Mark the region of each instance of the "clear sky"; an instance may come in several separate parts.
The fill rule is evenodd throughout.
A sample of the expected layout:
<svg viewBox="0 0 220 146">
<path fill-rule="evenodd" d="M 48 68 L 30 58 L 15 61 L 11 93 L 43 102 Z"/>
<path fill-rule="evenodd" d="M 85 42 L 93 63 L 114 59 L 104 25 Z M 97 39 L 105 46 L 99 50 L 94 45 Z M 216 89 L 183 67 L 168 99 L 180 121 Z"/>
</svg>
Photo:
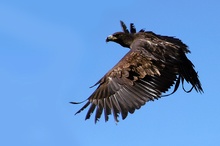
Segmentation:
<svg viewBox="0 0 220 146">
<path fill-rule="evenodd" d="M 151 0 L 121 1 L 117 0 L 105 1 L 97 0 L 89 1 L 81 0 L 77 1 L 65 0 L 60 1 L 44 0 L 31 1 L 27 0 L 13 1 L 0 1 L 0 117 L 0 146 L 87 146 L 92 145 L 119 146 L 139 146 L 143 145 L 164 146 L 220 146 L 220 99 L 219 94 L 220 54 L 220 0 L 193 0 L 189 1 L 183 0 L 173 0 L 159 1 Z M 111 115 L 109 122 L 105 123 L 103 116 L 98 123 L 94 125 L 94 115 L 90 120 L 84 121 L 86 110 L 78 115 L 73 114 L 83 105 L 70 105 L 69 101 L 81 101 L 87 98 L 95 89 L 90 87 L 95 83 L 124 56 L 128 50 L 114 43 L 106 43 L 105 40 L 108 35 L 121 30 L 119 23 L 121 19 L 127 24 L 133 22 L 137 29 L 145 28 L 159 34 L 179 37 L 188 46 L 192 53 L 187 56 L 195 65 L 204 89 L 205 94 L 199 94 L 194 91 L 189 94 L 185 93 L 181 88 L 173 95 L 147 104 L 133 114 L 128 116 L 126 120 L 122 120 L 116 125 Z"/>
</svg>

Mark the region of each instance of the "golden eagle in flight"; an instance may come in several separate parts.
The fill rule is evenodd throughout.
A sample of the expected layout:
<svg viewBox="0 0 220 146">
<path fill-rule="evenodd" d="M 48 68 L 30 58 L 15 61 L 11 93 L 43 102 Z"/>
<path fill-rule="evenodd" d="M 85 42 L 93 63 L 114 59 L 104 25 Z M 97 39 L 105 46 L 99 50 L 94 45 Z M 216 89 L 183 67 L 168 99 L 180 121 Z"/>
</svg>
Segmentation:
<svg viewBox="0 0 220 146">
<path fill-rule="evenodd" d="M 183 88 L 186 92 L 191 92 L 193 88 L 198 92 L 202 93 L 203 91 L 197 73 L 194 69 L 194 65 L 185 55 L 190 52 L 185 44 L 177 38 L 166 36 L 158 35 L 150 31 L 146 31 L 142 29 L 137 33 L 133 23 L 130 24 L 130 32 L 127 28 L 124 22 L 120 21 L 123 32 L 117 32 L 107 37 L 106 42 L 116 42 L 122 46 L 130 49 L 130 51 L 109 71 L 93 86 L 98 85 L 97 89 L 92 94 L 88 99 L 87 103 L 75 114 L 78 114 L 90 105 L 85 119 L 89 119 L 92 113 L 95 111 L 95 123 L 99 120 L 103 112 L 104 112 L 105 121 L 108 121 L 108 115 L 113 114 L 115 122 L 118 122 L 118 116 L 121 114 L 122 119 L 125 119 L 129 113 L 134 113 L 135 109 L 138 109 L 149 101 L 153 101 L 161 97 L 171 95 L 178 89 L 180 82 L 183 84 L 184 80 L 192 85 L 192 88 L 188 91 Z M 165 95 L 161 95 L 169 90 L 173 85 L 175 85 L 172 93 Z M 75 102 L 71 102 L 69 103 L 78 104 Z"/>
</svg>

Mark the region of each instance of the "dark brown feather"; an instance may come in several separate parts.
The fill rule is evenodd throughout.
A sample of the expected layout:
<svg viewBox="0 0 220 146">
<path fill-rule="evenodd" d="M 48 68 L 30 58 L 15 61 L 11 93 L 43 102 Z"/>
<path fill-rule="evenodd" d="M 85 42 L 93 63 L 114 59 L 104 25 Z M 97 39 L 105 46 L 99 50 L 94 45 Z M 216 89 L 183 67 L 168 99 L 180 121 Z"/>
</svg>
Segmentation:
<svg viewBox="0 0 220 146">
<path fill-rule="evenodd" d="M 134 34 L 135 32 L 136 34 L 136 29 L 133 23 L 130 23 L 130 33 Z"/>
<path fill-rule="evenodd" d="M 123 21 L 120 21 L 122 29 L 124 33 L 129 33 L 129 32 L 126 26 Z"/>
</svg>

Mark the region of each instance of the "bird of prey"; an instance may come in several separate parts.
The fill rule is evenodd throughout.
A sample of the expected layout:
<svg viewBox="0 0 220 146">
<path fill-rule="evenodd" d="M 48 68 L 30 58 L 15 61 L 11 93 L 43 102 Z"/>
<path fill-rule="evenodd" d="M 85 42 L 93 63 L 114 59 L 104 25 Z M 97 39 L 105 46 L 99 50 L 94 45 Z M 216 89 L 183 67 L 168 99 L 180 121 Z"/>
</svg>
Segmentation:
<svg viewBox="0 0 220 146">
<path fill-rule="evenodd" d="M 183 88 L 185 92 L 191 92 L 193 88 L 198 92 L 202 93 L 203 91 L 201 84 L 198 78 L 198 74 L 194 69 L 194 65 L 185 55 L 190 52 L 186 44 L 185 44 L 179 39 L 174 37 L 158 35 L 150 31 L 141 30 L 137 32 L 133 23 L 130 23 L 130 32 L 124 23 L 125 22 L 120 21 L 123 32 L 117 32 L 107 37 L 106 42 L 114 42 L 119 44 L 123 47 L 129 48 L 130 50 L 121 60 L 98 81 L 94 86 L 98 85 L 97 89 L 95 90 L 87 100 L 87 103 L 75 114 L 78 114 L 90 105 L 85 119 L 89 119 L 92 113 L 95 111 L 95 123 L 99 120 L 104 111 L 105 122 L 109 120 L 109 114 L 113 114 L 114 119 L 117 123 L 120 114 L 123 120 L 127 117 L 128 113 L 134 113 L 135 109 L 138 109 L 149 101 L 153 101 L 161 97 L 171 95 L 178 89 L 180 82 L 182 83 L 185 81 L 193 86 L 189 91 L 187 91 Z M 171 86 L 175 86 L 172 93 L 163 95 Z M 73 104 L 78 104 L 75 102 L 69 102 Z"/>
</svg>

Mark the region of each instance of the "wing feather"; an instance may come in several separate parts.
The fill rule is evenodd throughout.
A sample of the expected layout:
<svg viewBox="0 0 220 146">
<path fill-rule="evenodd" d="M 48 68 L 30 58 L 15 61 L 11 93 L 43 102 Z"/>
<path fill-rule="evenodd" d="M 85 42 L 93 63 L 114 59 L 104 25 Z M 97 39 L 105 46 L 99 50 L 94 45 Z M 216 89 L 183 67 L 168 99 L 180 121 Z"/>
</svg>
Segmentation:
<svg viewBox="0 0 220 146">
<path fill-rule="evenodd" d="M 103 104 L 103 100 L 98 100 L 98 103 L 96 107 L 96 112 L 95 116 L 96 114 L 95 119 L 95 124 L 98 120 L 98 118 L 99 120 L 102 114 L 104 105 Z"/>
<path fill-rule="evenodd" d="M 121 26 L 124 32 L 125 33 L 129 33 L 129 31 L 126 26 L 124 22 L 122 21 L 120 21 Z"/>
<path fill-rule="evenodd" d="M 163 65 L 159 66 L 155 66 L 150 56 L 153 54 L 146 55 L 145 53 L 143 56 L 143 51 L 137 50 L 130 50 L 115 67 L 108 72 L 99 82 L 99 86 L 94 92 L 88 99 L 90 101 L 86 105 L 82 110 L 87 107 L 90 102 L 91 105 L 86 115 L 86 119 L 90 118 L 91 114 L 93 113 L 96 107 L 95 122 L 97 122 L 101 116 L 104 109 L 105 121 L 108 121 L 108 117 L 112 112 L 114 118 L 117 123 L 119 114 L 121 114 L 123 119 L 127 118 L 128 113 L 134 113 L 135 109 L 139 109 L 142 106 L 148 101 L 156 99 L 160 97 L 162 92 L 166 90 L 174 83 L 168 83 L 168 85 L 163 88 L 165 82 L 160 81 L 165 79 L 160 77 L 160 75 L 164 68 Z"/>
</svg>

